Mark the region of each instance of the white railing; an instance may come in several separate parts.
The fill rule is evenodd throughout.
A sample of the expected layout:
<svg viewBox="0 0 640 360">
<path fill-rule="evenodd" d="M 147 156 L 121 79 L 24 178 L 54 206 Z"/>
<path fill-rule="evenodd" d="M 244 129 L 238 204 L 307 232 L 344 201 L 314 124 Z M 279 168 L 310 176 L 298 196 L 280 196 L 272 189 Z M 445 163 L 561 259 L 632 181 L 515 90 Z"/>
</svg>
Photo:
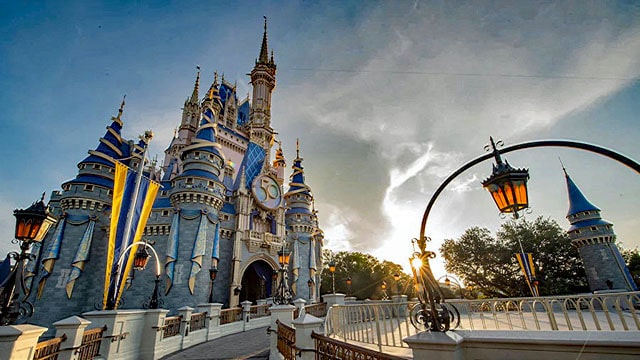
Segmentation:
<svg viewBox="0 0 640 360">
<path fill-rule="evenodd" d="M 446 303 L 454 306 L 459 313 L 460 325 L 458 330 L 498 330 L 581 331 L 594 330 L 619 331 L 640 330 L 640 291 L 619 293 L 578 295 L 566 296 L 492 299 L 474 300 L 447 300 Z M 330 308 L 326 318 L 327 334 L 340 338 L 375 345 L 381 350 L 383 346 L 400 347 L 408 347 L 401 339 L 419 332 L 411 323 L 410 315 L 414 305 L 406 303 L 377 302 L 349 305 L 335 305 Z"/>
<path fill-rule="evenodd" d="M 558 330 L 562 331 L 581 330 L 598 330 L 617 331 L 640 330 L 640 292 L 625 292 L 619 293 L 576 295 L 565 296 L 471 300 L 447 300 L 447 303 L 454 305 L 460 313 L 461 328 L 471 330 Z"/>
<path fill-rule="evenodd" d="M 334 336 L 345 340 L 377 345 L 379 350 L 382 351 L 382 346 L 407 347 L 402 339 L 408 336 L 414 335 L 419 331 L 412 325 L 409 317 L 410 309 L 409 304 L 405 302 L 377 302 L 352 305 L 333 305 L 327 313 L 325 326 L 327 335 Z"/>
</svg>

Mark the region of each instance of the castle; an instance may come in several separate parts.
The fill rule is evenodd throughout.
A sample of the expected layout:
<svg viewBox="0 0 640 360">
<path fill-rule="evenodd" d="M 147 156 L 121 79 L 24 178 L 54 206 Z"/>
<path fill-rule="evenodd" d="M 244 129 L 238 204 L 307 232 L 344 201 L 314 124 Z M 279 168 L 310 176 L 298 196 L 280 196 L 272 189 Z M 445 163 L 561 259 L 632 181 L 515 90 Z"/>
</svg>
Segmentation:
<svg viewBox="0 0 640 360">
<path fill-rule="evenodd" d="M 159 168 L 155 163 L 146 164 L 144 175 L 161 184 L 142 237 L 157 251 L 162 269 L 161 285 L 163 308 L 172 310 L 209 302 L 210 298 L 226 307 L 236 307 L 241 302 L 269 298 L 276 292 L 275 272 L 279 269 L 278 252 L 285 247 L 291 251 L 288 276 L 295 297 L 314 302 L 319 300 L 320 273 L 315 270 L 322 268 L 323 233 L 319 226 L 311 189 L 306 183 L 298 143 L 287 192 L 284 192 L 286 161 L 271 122 L 271 96 L 276 84 L 276 68 L 273 51 L 269 52 L 266 21 L 259 55 L 249 76 L 253 94 L 239 101 L 235 86 L 216 75 L 204 97 L 200 98 L 200 68 L 192 92 L 184 103 L 181 122 L 165 152 L 164 160 Z M 30 298 L 37 310 L 28 322 L 45 326 L 67 317 L 100 308 L 102 304 L 116 161 L 137 169 L 143 157 L 144 142 L 122 139 L 124 99 L 119 110 L 96 148 L 78 164 L 78 173 L 75 178 L 62 184 L 62 191 L 53 191 L 49 205 L 58 222 L 35 252 L 39 254 L 38 261 L 31 264 L 28 282 L 33 289 Z M 155 274 L 153 270 L 132 271 L 127 280 L 121 309 L 143 307 L 153 291 Z M 218 273 L 213 282 L 210 278 L 209 270 L 216 268 Z"/>
</svg>

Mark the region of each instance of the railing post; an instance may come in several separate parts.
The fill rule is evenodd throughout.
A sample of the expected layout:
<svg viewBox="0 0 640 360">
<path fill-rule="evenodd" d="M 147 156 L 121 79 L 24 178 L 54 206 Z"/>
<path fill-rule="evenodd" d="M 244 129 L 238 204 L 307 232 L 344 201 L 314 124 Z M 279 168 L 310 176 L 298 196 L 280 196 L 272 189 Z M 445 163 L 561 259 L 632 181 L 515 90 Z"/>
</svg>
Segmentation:
<svg viewBox="0 0 640 360">
<path fill-rule="evenodd" d="M 2 358 L 13 359 L 31 359 L 33 358 L 38 339 L 48 328 L 32 325 L 25 324 L 23 325 L 18 325 L 0 326 L 0 353 Z"/>
<path fill-rule="evenodd" d="M 304 307 L 306 303 L 305 299 L 299 298 L 295 300 L 294 299 L 293 303 L 296 308 L 298 313 L 298 317 L 302 316 L 304 313 Z"/>
<path fill-rule="evenodd" d="M 190 330 L 190 325 L 191 315 L 194 309 L 188 306 L 185 306 L 178 309 L 178 313 L 181 317 L 180 332 L 180 336 L 182 337 L 181 346 L 180 350 L 190 347 L 190 342 L 188 337 Z"/>
<path fill-rule="evenodd" d="M 153 360 L 158 359 L 164 355 L 164 351 L 162 342 L 163 336 L 163 331 L 162 327 L 164 324 L 164 320 L 169 310 L 161 309 L 150 309 L 146 311 L 144 320 L 143 335 L 141 340 L 140 353 L 140 359 L 149 359 Z"/>
<path fill-rule="evenodd" d="M 61 337 L 64 333 L 68 339 L 60 347 L 61 350 L 66 349 L 74 349 L 78 347 L 82 344 L 83 335 L 85 328 L 92 322 L 77 316 L 72 316 L 53 323 L 53 325 L 56 329 L 55 337 Z M 73 360 L 77 359 L 77 355 L 74 350 L 70 350 L 59 353 L 57 360 Z"/>
<path fill-rule="evenodd" d="M 205 320 L 205 326 L 207 329 L 207 341 L 214 339 L 220 336 L 220 314 L 223 304 L 219 303 L 206 303 L 204 304 L 199 304 L 197 307 L 198 312 L 206 312 L 207 316 Z"/>
<path fill-rule="evenodd" d="M 327 303 L 328 308 L 334 305 L 344 305 L 345 303 L 345 295 L 343 294 L 324 294 L 326 295 L 322 295 L 323 300 L 326 304 Z"/>
<path fill-rule="evenodd" d="M 250 314 L 252 302 L 247 300 L 246 300 L 242 302 L 241 303 L 243 315 L 243 331 L 246 331 L 250 329 Z"/>
<path fill-rule="evenodd" d="M 288 305 L 275 305 L 270 308 L 271 315 L 270 332 L 271 339 L 270 344 L 270 354 L 269 359 L 273 360 L 282 359 L 283 357 L 279 352 L 277 348 L 278 335 L 277 332 L 278 327 L 276 321 L 280 320 L 279 321 L 284 324 L 288 326 L 292 326 L 293 314 L 296 306 Z"/>
<path fill-rule="evenodd" d="M 295 326 L 295 336 L 296 346 L 300 352 L 299 359 L 306 360 L 315 360 L 315 346 L 313 338 L 311 336 L 312 332 L 321 333 L 321 328 L 323 320 L 305 313 L 301 313 L 301 315 L 291 323 Z"/>
</svg>

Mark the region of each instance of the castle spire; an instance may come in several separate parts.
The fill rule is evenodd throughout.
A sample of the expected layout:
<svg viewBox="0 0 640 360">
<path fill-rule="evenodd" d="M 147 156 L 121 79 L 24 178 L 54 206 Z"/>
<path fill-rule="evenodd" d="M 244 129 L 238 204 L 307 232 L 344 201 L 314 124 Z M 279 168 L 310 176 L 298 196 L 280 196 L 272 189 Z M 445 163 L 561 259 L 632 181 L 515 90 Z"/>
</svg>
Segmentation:
<svg viewBox="0 0 640 360">
<path fill-rule="evenodd" d="M 567 217 L 583 212 L 588 211 L 600 211 L 600 209 L 595 206 L 590 202 L 586 198 L 568 174 L 566 170 L 563 165 L 563 170 L 565 175 L 569 200 L 569 211 L 568 209 Z"/>
<path fill-rule="evenodd" d="M 199 94 L 200 73 L 200 67 L 201 66 L 197 65 L 197 76 L 192 94 L 190 100 L 191 102 L 196 103 L 198 102 Z"/>
<path fill-rule="evenodd" d="M 260 63 L 266 64 L 269 62 L 268 55 L 268 50 L 267 29 L 267 17 L 263 15 L 264 19 L 264 30 L 262 43 L 259 58 L 257 62 Z"/>
</svg>

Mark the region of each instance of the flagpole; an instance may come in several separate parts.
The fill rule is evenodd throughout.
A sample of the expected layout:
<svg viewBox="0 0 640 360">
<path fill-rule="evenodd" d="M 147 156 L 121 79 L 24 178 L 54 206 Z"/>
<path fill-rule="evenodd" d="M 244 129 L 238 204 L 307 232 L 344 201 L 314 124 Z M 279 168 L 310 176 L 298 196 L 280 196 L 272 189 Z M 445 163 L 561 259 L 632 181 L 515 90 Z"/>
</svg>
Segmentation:
<svg viewBox="0 0 640 360">
<path fill-rule="evenodd" d="M 152 131 L 148 130 L 140 138 L 145 144 L 141 157 L 141 160 L 138 167 L 131 205 L 128 210 L 125 225 L 123 236 L 123 241 L 121 249 L 128 249 L 131 238 L 130 240 L 130 234 L 132 225 L 133 211 L 135 211 L 138 196 L 145 163 L 146 154 L 148 149 L 148 145 L 153 136 Z M 117 297 L 118 291 L 120 284 L 120 275 L 122 271 L 122 266 L 117 266 L 115 276 L 113 279 L 115 283 L 113 296 L 116 297 L 111 301 L 115 302 Z M 115 309 L 117 304 L 113 303 Z M 123 253 L 119 254 L 121 257 L 124 253 L 124 250 Z"/>
</svg>

